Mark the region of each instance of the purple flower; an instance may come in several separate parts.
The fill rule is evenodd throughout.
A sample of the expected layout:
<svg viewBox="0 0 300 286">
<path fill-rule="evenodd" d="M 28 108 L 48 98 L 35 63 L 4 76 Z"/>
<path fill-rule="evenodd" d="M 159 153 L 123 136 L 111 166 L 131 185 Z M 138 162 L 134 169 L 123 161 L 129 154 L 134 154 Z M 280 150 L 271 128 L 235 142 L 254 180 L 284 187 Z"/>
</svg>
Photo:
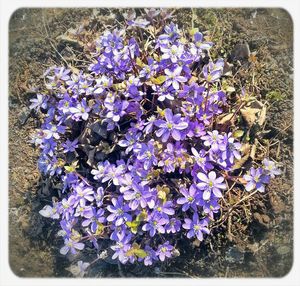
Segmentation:
<svg viewBox="0 0 300 286">
<path fill-rule="evenodd" d="M 269 175 L 271 178 L 275 178 L 274 177 L 281 174 L 282 173 L 280 169 L 276 166 L 275 162 L 272 161 L 267 159 L 266 157 L 262 162 L 264 166 L 263 167 L 267 175 Z"/>
<path fill-rule="evenodd" d="M 103 205 L 104 191 L 103 187 L 99 187 L 99 189 L 98 187 L 96 193 L 94 193 L 94 196 L 97 207 L 101 207 Z"/>
<path fill-rule="evenodd" d="M 91 202 L 94 201 L 94 192 L 92 187 L 86 185 L 86 184 L 82 182 L 72 187 L 74 188 L 74 192 L 71 196 L 70 199 L 71 197 L 72 202 L 74 202 L 74 206 L 78 206 L 76 205 L 80 202 L 83 204 L 87 203 L 85 202 L 87 201 Z"/>
<path fill-rule="evenodd" d="M 132 190 L 129 190 L 125 191 L 123 196 L 125 200 L 129 201 L 129 206 L 132 210 L 136 210 L 140 205 L 143 208 L 149 207 L 154 205 L 154 201 L 153 196 L 149 191 L 149 187 L 147 186 L 144 187 L 140 185 L 133 183 L 132 188 Z"/>
<path fill-rule="evenodd" d="M 191 238 L 195 236 L 196 236 L 199 241 L 202 241 L 203 239 L 203 233 L 209 234 L 209 229 L 207 228 L 208 224 L 207 220 L 203 219 L 204 220 L 199 220 L 199 217 L 197 213 L 194 213 L 193 216 L 193 220 L 186 218 L 184 220 L 185 222 L 182 226 L 184 229 L 189 230 L 186 237 Z"/>
<path fill-rule="evenodd" d="M 48 99 L 45 95 L 41 94 L 37 94 L 37 98 L 30 99 L 31 104 L 32 103 L 29 107 L 31 109 L 36 109 L 37 111 L 41 109 L 39 108 L 46 109 L 47 107 L 47 103 Z"/>
<path fill-rule="evenodd" d="M 123 48 L 124 47 L 122 37 L 121 38 L 123 31 L 120 31 L 114 30 L 112 34 L 110 31 L 105 31 L 103 35 L 103 36 L 100 37 L 101 48 L 102 46 L 105 50 L 103 51 L 108 54 L 112 52 L 114 50 L 119 50 Z"/>
<path fill-rule="evenodd" d="M 63 219 L 63 220 L 60 221 L 61 230 L 60 231 L 59 229 L 58 236 L 62 236 L 65 239 L 70 239 L 72 232 L 71 233 L 73 225 L 72 221 Z"/>
<path fill-rule="evenodd" d="M 156 253 L 149 245 L 146 245 L 144 250 L 147 254 L 147 255 L 144 259 L 144 265 L 147 266 L 152 265 L 154 260 L 155 261 L 158 260 Z"/>
<path fill-rule="evenodd" d="M 170 245 L 169 241 L 168 241 L 163 244 L 158 246 L 158 248 L 156 252 L 157 255 L 161 261 L 164 261 L 166 257 L 168 258 L 172 257 L 172 252 L 174 248 L 172 245 Z"/>
<path fill-rule="evenodd" d="M 154 61 L 154 59 L 149 57 L 147 60 L 148 60 L 148 65 L 145 65 L 141 70 L 139 74 L 140 78 L 144 78 L 148 79 L 151 78 L 152 75 L 153 77 L 157 69 L 158 65 L 156 61 Z"/>
<path fill-rule="evenodd" d="M 43 149 L 43 153 L 48 154 L 51 158 L 54 155 L 57 144 L 56 141 L 54 141 L 53 137 L 52 137 L 47 140 L 47 139 L 44 140 L 40 146 L 41 149 Z"/>
<path fill-rule="evenodd" d="M 62 208 L 62 217 L 68 220 L 70 219 L 70 218 L 74 213 L 73 203 L 72 198 L 69 197 L 68 199 L 64 198 L 63 198 L 61 202 Z"/>
<path fill-rule="evenodd" d="M 181 131 L 187 128 L 188 127 L 188 123 L 182 120 L 180 113 L 173 116 L 172 110 L 168 108 L 167 108 L 164 113 L 165 113 L 165 117 L 166 121 L 164 120 L 157 120 L 155 123 L 156 126 L 160 128 L 160 129 L 156 131 L 156 136 L 158 137 L 162 137 L 162 142 L 166 142 L 169 138 L 170 134 L 177 141 L 181 140 L 182 136 Z"/>
<path fill-rule="evenodd" d="M 94 93 L 96 94 L 100 94 L 107 89 L 111 87 L 113 83 L 113 79 L 104 75 L 102 75 L 101 78 L 96 79 L 96 83 Z"/>
<path fill-rule="evenodd" d="M 147 134 L 151 133 L 153 129 L 154 124 L 156 120 L 156 117 L 153 115 L 148 118 L 146 123 L 145 124 L 144 133 Z"/>
<path fill-rule="evenodd" d="M 104 183 L 112 180 L 113 184 L 116 186 L 120 185 L 120 181 L 122 177 L 126 171 L 126 166 L 123 164 L 118 165 L 118 167 L 117 167 L 113 164 L 109 164 L 106 169 L 101 182 Z"/>
<path fill-rule="evenodd" d="M 127 132 L 125 135 L 125 139 L 119 141 L 118 145 L 122 147 L 127 147 L 125 151 L 126 154 L 128 154 L 133 148 L 140 138 L 141 137 L 141 133 L 140 132 L 136 133 L 131 132 Z"/>
<path fill-rule="evenodd" d="M 63 152 L 65 153 L 70 152 L 74 152 L 77 147 L 78 149 L 78 139 L 73 140 L 75 141 L 70 141 L 68 138 L 67 141 L 61 145 L 64 147 L 64 151 Z"/>
<path fill-rule="evenodd" d="M 87 120 L 88 119 L 90 110 L 91 110 L 89 106 L 88 106 L 85 98 L 83 98 L 81 102 L 76 105 L 76 107 L 70 107 L 70 109 L 69 109 L 72 114 L 72 117 L 75 121 L 79 121 L 82 117 L 83 120 Z"/>
<path fill-rule="evenodd" d="M 126 253 L 131 247 L 130 241 L 131 239 L 131 234 L 125 236 L 122 240 L 117 242 L 116 245 L 111 246 L 112 250 L 116 251 L 115 252 L 112 257 L 112 259 L 120 258 L 119 259 L 119 261 L 123 264 L 125 264 L 129 259 L 129 258 L 126 254 Z"/>
<path fill-rule="evenodd" d="M 210 49 L 213 45 L 213 43 L 209 42 L 203 42 L 203 34 L 200 32 L 196 32 L 194 35 L 194 41 L 196 48 L 200 50 L 200 51 L 205 50 L 206 50 Z"/>
<path fill-rule="evenodd" d="M 219 198 L 217 197 L 212 193 L 209 200 L 205 200 L 202 198 L 203 196 L 202 194 L 201 197 L 199 201 L 199 206 L 202 206 L 203 208 L 203 212 L 208 215 L 209 218 L 214 219 L 214 218 L 213 214 L 219 212 L 220 206 L 218 202 Z"/>
<path fill-rule="evenodd" d="M 48 205 L 44 206 L 44 208 L 43 209 L 39 211 L 39 215 L 40 214 L 45 217 L 55 219 L 59 219 L 60 215 L 59 217 L 59 205 L 54 203 L 52 207 Z"/>
<path fill-rule="evenodd" d="M 174 202 L 170 201 L 161 202 L 161 204 L 159 200 L 154 207 L 154 210 L 153 215 L 156 216 L 160 216 L 168 220 L 169 219 L 168 216 L 171 216 L 175 214 L 175 211 L 173 207 L 173 203 Z"/>
<path fill-rule="evenodd" d="M 172 63 L 177 63 L 178 59 L 180 58 L 184 51 L 184 49 L 183 45 L 173 45 L 169 48 L 165 47 L 162 47 L 160 48 L 163 53 L 162 58 L 163 59 L 170 59 Z"/>
<path fill-rule="evenodd" d="M 161 40 L 175 41 L 180 36 L 179 34 L 179 30 L 177 24 L 171 23 L 169 24 L 171 25 L 166 25 L 164 28 L 165 34 L 163 34 L 159 35 L 158 39 Z"/>
<path fill-rule="evenodd" d="M 227 184 L 223 183 L 224 179 L 223 177 L 219 177 L 219 178 L 216 177 L 216 173 L 214 171 L 210 171 L 212 172 L 209 172 L 208 176 L 205 174 L 200 172 L 196 175 L 200 181 L 201 182 L 197 184 L 197 186 L 200 190 L 204 190 L 203 197 L 204 200 L 209 200 L 211 195 L 212 191 L 214 195 L 219 198 L 222 197 L 222 193 L 221 193 L 220 189 L 226 189 L 226 185 Z"/>
<path fill-rule="evenodd" d="M 46 84 L 46 86 L 48 89 L 52 89 L 56 87 L 60 87 L 62 83 L 62 81 L 67 81 L 70 77 L 69 75 L 70 71 L 69 69 L 65 69 L 65 67 L 54 67 L 54 68 L 47 69 L 49 70 L 43 75 L 49 74 L 49 72 L 54 71 L 54 75 L 52 76 L 47 76 L 47 77 L 50 81 L 50 83 Z"/>
<path fill-rule="evenodd" d="M 97 166 L 97 169 L 93 169 L 91 172 L 92 175 L 94 175 L 94 177 L 92 177 L 96 180 L 100 180 L 104 177 L 107 172 L 108 169 L 110 165 L 111 164 L 107 161 L 103 162 L 99 162 Z"/>
<path fill-rule="evenodd" d="M 193 154 L 197 165 L 205 172 L 206 172 L 214 167 L 209 163 L 206 155 L 206 151 L 204 150 L 203 149 L 198 152 L 193 146 L 191 149 L 191 150 Z"/>
<path fill-rule="evenodd" d="M 60 249 L 60 253 L 63 255 L 66 255 L 70 250 L 72 254 L 76 254 L 78 252 L 75 250 L 82 250 L 84 248 L 84 244 L 79 242 L 74 241 L 71 239 L 65 239 L 64 243 L 66 244 Z"/>
<path fill-rule="evenodd" d="M 94 207 L 93 207 L 89 209 L 89 211 L 84 213 L 84 218 L 87 218 L 82 222 L 82 226 L 86 227 L 90 225 L 91 223 L 91 231 L 95 233 L 98 227 L 99 222 L 101 224 L 105 222 L 106 220 L 104 214 L 104 210 L 102 209 L 98 209 L 98 210 Z"/>
<path fill-rule="evenodd" d="M 170 100 L 174 100 L 174 96 L 175 92 L 174 89 L 169 87 L 157 85 L 153 85 L 152 88 L 155 92 L 152 94 L 158 96 L 158 100 L 163 102 L 166 99 Z"/>
<path fill-rule="evenodd" d="M 147 222 L 147 223 L 143 225 L 142 230 L 145 231 L 149 231 L 151 237 L 153 237 L 156 233 L 157 232 L 161 233 L 165 233 L 165 229 L 164 226 L 167 222 L 168 224 L 168 219 L 164 218 L 159 215 L 155 214 L 157 215 L 152 215 L 148 217 Z"/>
<path fill-rule="evenodd" d="M 128 229 L 126 225 L 127 224 L 121 224 L 120 226 L 112 225 L 111 224 L 111 228 L 113 231 L 110 236 L 110 239 L 113 240 L 118 241 L 122 241 L 124 238 Z"/>
<path fill-rule="evenodd" d="M 204 66 L 203 69 L 203 73 L 204 77 L 207 81 L 208 82 L 212 83 L 218 80 L 221 76 L 223 71 L 224 61 L 223 59 L 219 59 L 215 64 L 211 61 L 210 60 L 209 64 Z"/>
<path fill-rule="evenodd" d="M 141 147 L 137 156 L 137 158 L 139 161 L 144 163 L 144 168 L 145 170 L 149 170 L 152 166 L 153 165 L 157 165 L 157 159 L 154 153 L 155 151 L 154 145 L 154 141 L 152 138 L 147 144 L 143 143 L 142 142 Z"/>
<path fill-rule="evenodd" d="M 118 100 L 111 104 L 105 104 L 106 109 L 107 107 L 108 112 L 106 116 L 107 116 L 107 118 L 111 119 L 115 122 L 118 122 L 122 116 L 126 114 L 126 112 L 125 111 L 129 104 L 129 102 L 124 100 Z"/>
<path fill-rule="evenodd" d="M 241 147 L 241 144 L 238 142 L 234 142 L 234 138 L 230 136 L 233 134 L 230 131 L 228 134 L 224 134 L 223 139 L 223 146 L 220 146 L 220 148 L 222 152 L 222 158 L 223 160 L 227 160 L 231 163 L 229 164 L 233 164 L 235 158 L 236 159 L 241 159 L 241 156 L 239 151 Z"/>
<path fill-rule="evenodd" d="M 61 125 L 57 125 L 50 123 L 46 123 L 44 127 L 44 133 L 46 134 L 45 139 L 50 139 L 52 137 L 56 139 L 60 139 L 60 134 L 64 134 L 66 129 L 66 127 Z"/>
<path fill-rule="evenodd" d="M 167 87 L 171 85 L 172 85 L 175 90 L 178 90 L 179 88 L 179 83 L 182 83 L 187 81 L 187 78 L 183 76 L 180 75 L 182 70 L 182 67 L 178 66 L 174 71 L 172 71 L 169 69 L 165 69 L 165 74 L 167 75 L 167 79 L 164 84 Z"/>
<path fill-rule="evenodd" d="M 196 205 L 199 199 L 199 192 L 194 184 L 192 184 L 189 189 L 189 191 L 187 191 L 187 189 L 183 187 L 182 187 L 179 189 L 180 193 L 185 197 L 181 197 L 177 199 L 177 204 L 178 204 L 182 205 L 182 209 L 184 212 L 188 210 L 190 207 L 194 209 L 194 211 L 197 211 L 197 207 Z"/>
<path fill-rule="evenodd" d="M 121 177 L 120 178 L 119 182 L 120 184 L 120 192 L 123 193 L 127 191 L 132 189 L 133 185 L 134 181 L 135 182 L 131 174 L 132 173 L 126 173 Z"/>
<path fill-rule="evenodd" d="M 220 133 L 216 130 L 211 131 L 213 132 L 208 131 L 207 133 L 208 135 L 203 136 L 200 138 L 204 141 L 204 145 L 206 146 L 210 146 L 212 150 L 212 151 L 217 152 L 219 149 L 219 145 L 223 143 L 222 140 L 223 140 L 223 136 L 221 135 L 218 134 Z"/>
<path fill-rule="evenodd" d="M 188 132 L 187 135 L 189 137 L 200 137 L 206 134 L 204 125 L 201 123 L 200 123 L 197 121 L 193 122 L 191 121 L 190 120 L 189 125 L 187 132 Z"/>
<path fill-rule="evenodd" d="M 245 187 L 248 192 L 253 190 L 254 189 L 258 190 L 260 192 L 264 192 L 265 190 L 265 184 L 268 184 L 271 177 L 265 174 L 263 169 L 262 168 L 258 168 L 256 169 L 253 167 L 251 167 L 249 176 L 248 174 L 244 175 L 243 178 L 248 182 Z"/>
<path fill-rule="evenodd" d="M 167 233 L 174 233 L 179 232 L 181 228 L 181 224 L 180 220 L 176 219 L 177 218 L 173 218 L 169 221 L 170 222 L 166 224 L 165 228 Z"/>
<path fill-rule="evenodd" d="M 76 208 L 76 210 L 74 216 L 75 217 L 83 217 L 89 213 L 90 213 L 90 212 L 92 208 L 91 206 L 87 206 L 85 201 L 79 201 L 79 203 Z"/>
<path fill-rule="evenodd" d="M 109 205 L 108 204 L 107 209 L 111 214 L 107 216 L 107 221 L 112 222 L 114 222 L 116 226 L 119 226 L 127 221 L 131 221 L 132 220 L 132 216 L 127 213 L 130 209 L 128 205 L 127 204 L 123 204 L 123 197 L 119 195 L 118 199 L 114 198 L 112 198 L 112 204 L 114 205 Z"/>
</svg>

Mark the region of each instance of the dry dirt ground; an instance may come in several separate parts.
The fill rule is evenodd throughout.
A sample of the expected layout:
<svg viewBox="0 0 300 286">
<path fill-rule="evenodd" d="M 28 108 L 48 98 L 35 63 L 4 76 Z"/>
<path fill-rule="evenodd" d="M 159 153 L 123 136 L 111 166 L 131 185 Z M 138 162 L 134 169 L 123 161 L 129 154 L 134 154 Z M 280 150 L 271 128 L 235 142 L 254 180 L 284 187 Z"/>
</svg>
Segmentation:
<svg viewBox="0 0 300 286">
<path fill-rule="evenodd" d="M 286 275 L 292 266 L 293 258 L 293 22 L 285 11 L 277 9 L 181 9 L 175 12 L 175 19 L 181 27 L 199 27 L 200 31 L 208 31 L 215 44 L 214 53 L 223 57 L 234 65 L 234 84 L 238 86 L 251 86 L 251 90 L 259 100 L 267 101 L 268 111 L 266 123 L 263 127 L 260 143 L 262 149 L 274 159 L 282 164 L 283 175 L 272 181 L 267 193 L 254 197 L 230 216 L 230 220 L 220 226 L 216 227 L 204 245 L 199 247 L 182 244 L 182 252 L 180 257 L 165 264 L 149 268 L 134 266 L 119 267 L 109 261 L 104 261 L 95 266 L 87 276 L 114 276 L 137 277 L 141 276 L 178 277 L 280 277 Z M 64 269 L 71 263 L 59 254 L 60 240 L 55 236 L 56 227 L 55 223 L 41 217 L 38 212 L 49 199 L 41 194 L 39 176 L 36 165 L 38 153 L 28 142 L 32 133 L 37 126 L 37 121 L 28 110 L 29 100 L 34 95 L 31 91 L 41 83 L 41 75 L 48 66 L 61 63 L 60 54 L 68 55 L 69 46 L 59 46 L 56 37 L 84 22 L 90 21 L 95 10 L 89 9 L 20 9 L 13 14 L 10 21 L 9 36 L 9 196 L 9 237 L 10 265 L 15 274 L 24 277 L 55 277 L 72 275 Z M 236 55 L 239 43 L 248 43 L 250 51 L 255 53 L 255 63 L 250 66 L 247 58 L 236 59 Z M 116 10 L 102 9 L 100 13 L 101 19 L 111 21 L 109 13 L 121 14 Z M 96 29 L 103 26 L 100 22 L 95 24 Z"/>
</svg>

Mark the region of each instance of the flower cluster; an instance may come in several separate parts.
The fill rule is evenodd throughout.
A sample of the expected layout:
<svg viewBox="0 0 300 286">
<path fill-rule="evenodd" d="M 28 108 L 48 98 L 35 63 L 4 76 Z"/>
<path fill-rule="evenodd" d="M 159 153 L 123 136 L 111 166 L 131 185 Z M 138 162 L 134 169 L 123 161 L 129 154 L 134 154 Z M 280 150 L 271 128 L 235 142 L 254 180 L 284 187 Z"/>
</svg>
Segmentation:
<svg viewBox="0 0 300 286">
<path fill-rule="evenodd" d="M 142 261 L 146 266 L 176 255 L 176 242 L 183 236 L 201 241 L 209 234 L 209 225 L 220 210 L 219 200 L 227 188 L 226 180 L 236 160 L 241 158 L 241 144 L 230 130 L 221 132 L 214 127 L 214 118 L 223 113 L 227 103 L 227 96 L 219 84 L 224 64 L 223 59 L 204 61 L 213 43 L 206 41 L 202 33 L 194 30 L 188 37 L 172 22 L 146 44 L 138 35 L 147 31 L 150 20 L 132 19 L 126 23 L 132 29 L 107 31 L 97 40 L 92 62 L 86 69 L 79 70 L 62 67 L 50 67 L 45 74 L 46 89 L 33 99 L 31 107 L 40 113 L 44 120 L 31 140 L 42 149 L 38 164 L 42 174 L 61 184 L 61 191 L 58 199 L 40 211 L 41 215 L 60 220 L 61 230 L 59 234 L 64 239 L 64 246 L 60 249 L 60 254 L 75 253 L 87 244 L 100 251 L 100 240 L 110 238 L 114 252 L 113 259 L 118 258 L 121 263 Z M 273 162 L 264 160 L 264 167 L 256 169 L 252 168 L 249 175 L 245 175 L 247 192 L 256 189 L 263 191 L 270 178 L 280 173 Z"/>
</svg>

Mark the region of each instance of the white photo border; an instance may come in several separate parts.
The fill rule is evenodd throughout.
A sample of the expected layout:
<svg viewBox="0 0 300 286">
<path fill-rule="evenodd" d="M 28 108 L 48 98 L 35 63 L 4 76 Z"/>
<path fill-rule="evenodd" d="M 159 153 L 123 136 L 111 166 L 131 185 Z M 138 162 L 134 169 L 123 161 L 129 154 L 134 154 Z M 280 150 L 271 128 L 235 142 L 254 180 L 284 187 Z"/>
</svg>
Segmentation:
<svg viewBox="0 0 300 286">
<path fill-rule="evenodd" d="M 300 285 L 300 253 L 299 244 L 300 240 L 299 231 L 300 224 L 298 207 L 300 196 L 297 189 L 300 184 L 299 156 L 300 150 L 299 130 L 298 132 L 300 112 L 298 111 L 300 99 L 299 56 L 300 47 L 299 43 L 300 33 L 300 27 L 299 23 L 300 13 L 300 0 L 230 0 L 226 1 L 216 0 L 205 1 L 185 0 L 167 0 L 163 1 L 153 0 L 150 2 L 138 0 L 117 0 L 113 1 L 109 0 L 104 1 L 98 0 L 52 0 L 48 1 L 32 0 L 1 0 L 0 19 L 0 26 L 1 32 L 0 43 L 0 80 L 1 91 L 0 98 L 0 114 L 1 118 L 0 131 L 1 144 L 0 153 L 1 174 L 0 205 L 0 283 L 1 286 L 19 285 L 26 286 L 70 285 L 74 286 L 79 285 L 108 285 L 112 286 L 116 285 L 151 285 L 156 284 L 165 285 L 169 285 L 188 283 L 189 285 L 228 285 L 232 286 L 244 284 L 244 286 L 253 285 L 266 285 L 279 286 Z M 137 278 L 133 279 L 125 278 L 105 278 L 101 279 L 89 278 L 78 279 L 70 278 L 21 278 L 15 275 L 10 268 L 9 264 L 8 241 L 8 131 L 8 53 L 9 21 L 12 14 L 19 8 L 80 8 L 111 7 L 121 8 L 130 7 L 165 7 L 188 8 L 192 7 L 199 8 L 269 8 L 273 7 L 285 9 L 290 15 L 293 21 L 294 27 L 294 115 L 294 144 L 294 181 L 294 259 L 292 268 L 288 274 L 282 278 L 200 278 L 196 279 L 184 278 Z"/>
</svg>

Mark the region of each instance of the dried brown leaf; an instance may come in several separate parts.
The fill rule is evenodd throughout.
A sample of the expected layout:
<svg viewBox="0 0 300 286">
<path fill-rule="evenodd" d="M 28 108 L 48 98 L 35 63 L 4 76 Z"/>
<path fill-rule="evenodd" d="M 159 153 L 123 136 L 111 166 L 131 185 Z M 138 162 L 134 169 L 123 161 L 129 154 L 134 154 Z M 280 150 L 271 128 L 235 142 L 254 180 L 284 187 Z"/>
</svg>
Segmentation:
<svg viewBox="0 0 300 286">
<path fill-rule="evenodd" d="M 260 109 L 254 108 L 246 107 L 240 110 L 243 118 L 246 122 L 249 127 L 252 127 L 254 123 L 258 120 L 258 115 L 257 115 L 260 111 Z"/>
</svg>

